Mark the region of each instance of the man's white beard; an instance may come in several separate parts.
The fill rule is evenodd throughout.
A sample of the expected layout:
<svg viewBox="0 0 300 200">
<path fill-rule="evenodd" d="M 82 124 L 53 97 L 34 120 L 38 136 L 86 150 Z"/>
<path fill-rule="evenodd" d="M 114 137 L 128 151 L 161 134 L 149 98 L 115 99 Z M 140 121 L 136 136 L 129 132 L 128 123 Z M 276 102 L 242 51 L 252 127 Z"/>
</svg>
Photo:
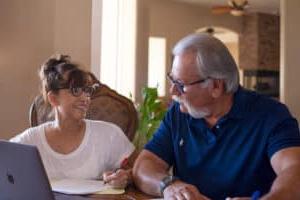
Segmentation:
<svg viewBox="0 0 300 200">
<path fill-rule="evenodd" d="M 194 108 L 188 101 L 180 99 L 178 96 L 173 95 L 172 98 L 175 101 L 184 105 L 187 109 L 189 116 L 190 114 L 193 118 L 200 119 L 206 117 L 210 115 L 210 111 L 207 109 L 200 109 L 202 110 Z"/>
</svg>

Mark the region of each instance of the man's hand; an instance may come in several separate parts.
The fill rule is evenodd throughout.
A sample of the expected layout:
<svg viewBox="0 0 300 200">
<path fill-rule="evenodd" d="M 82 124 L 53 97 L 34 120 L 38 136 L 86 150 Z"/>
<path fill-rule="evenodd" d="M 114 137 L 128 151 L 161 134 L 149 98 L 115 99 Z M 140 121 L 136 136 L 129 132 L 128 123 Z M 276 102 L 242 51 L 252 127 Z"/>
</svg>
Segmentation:
<svg viewBox="0 0 300 200">
<path fill-rule="evenodd" d="M 118 169 L 117 171 L 108 171 L 103 173 L 103 181 L 107 183 L 115 188 L 122 188 L 122 189 L 126 187 L 131 180 L 131 170 Z"/>
<path fill-rule="evenodd" d="M 226 200 L 251 200 L 251 198 L 247 197 L 234 197 L 236 198 L 227 197 Z"/>
<path fill-rule="evenodd" d="M 208 200 L 210 199 L 206 197 L 201 194 L 200 193 L 196 187 L 190 184 L 187 184 L 183 182 L 180 181 L 176 181 L 164 189 L 163 195 L 165 200 Z"/>
</svg>

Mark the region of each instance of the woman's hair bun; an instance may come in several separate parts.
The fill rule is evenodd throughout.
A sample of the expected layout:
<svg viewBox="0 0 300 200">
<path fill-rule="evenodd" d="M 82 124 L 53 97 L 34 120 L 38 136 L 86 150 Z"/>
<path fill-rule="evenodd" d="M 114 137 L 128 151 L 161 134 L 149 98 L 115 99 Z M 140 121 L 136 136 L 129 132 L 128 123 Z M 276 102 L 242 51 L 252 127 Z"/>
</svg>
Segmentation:
<svg viewBox="0 0 300 200">
<path fill-rule="evenodd" d="M 58 54 L 56 55 L 55 55 L 50 58 L 43 64 L 41 70 L 42 68 L 42 73 L 45 75 L 49 75 L 49 74 L 57 72 L 57 66 L 63 64 L 69 64 L 70 62 L 70 56 L 66 55 Z"/>
</svg>

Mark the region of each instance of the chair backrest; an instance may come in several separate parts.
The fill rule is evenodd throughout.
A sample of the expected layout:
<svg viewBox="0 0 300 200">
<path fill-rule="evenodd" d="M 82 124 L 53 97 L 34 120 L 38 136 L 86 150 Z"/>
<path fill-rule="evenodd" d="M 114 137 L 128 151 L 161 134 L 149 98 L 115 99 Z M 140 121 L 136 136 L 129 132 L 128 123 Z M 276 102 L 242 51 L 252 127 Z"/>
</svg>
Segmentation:
<svg viewBox="0 0 300 200">
<path fill-rule="evenodd" d="M 100 120 L 114 123 L 122 129 L 131 142 L 133 140 L 138 124 L 138 118 L 136 110 L 132 101 L 125 97 L 119 94 L 115 91 L 111 89 L 107 86 L 103 84 L 101 84 L 100 88 L 98 88 L 91 98 L 91 102 L 86 118 L 94 120 Z M 40 124 L 54 119 L 54 113 L 50 105 L 45 103 L 43 99 L 42 95 L 38 95 L 34 100 L 30 108 L 29 115 L 30 127 L 36 126 Z"/>
</svg>

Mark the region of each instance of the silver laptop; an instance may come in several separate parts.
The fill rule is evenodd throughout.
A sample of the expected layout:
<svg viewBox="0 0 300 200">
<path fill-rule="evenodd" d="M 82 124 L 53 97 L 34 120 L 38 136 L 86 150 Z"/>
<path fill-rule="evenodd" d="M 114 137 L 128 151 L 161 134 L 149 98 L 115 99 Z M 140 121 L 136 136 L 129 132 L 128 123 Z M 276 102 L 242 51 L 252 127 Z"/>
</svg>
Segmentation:
<svg viewBox="0 0 300 200">
<path fill-rule="evenodd" d="M 40 155 L 37 148 L 33 146 L 20 144 L 12 143 L 5 141 L 0 141 L 0 200 L 54 200 L 54 198 Z"/>
</svg>

